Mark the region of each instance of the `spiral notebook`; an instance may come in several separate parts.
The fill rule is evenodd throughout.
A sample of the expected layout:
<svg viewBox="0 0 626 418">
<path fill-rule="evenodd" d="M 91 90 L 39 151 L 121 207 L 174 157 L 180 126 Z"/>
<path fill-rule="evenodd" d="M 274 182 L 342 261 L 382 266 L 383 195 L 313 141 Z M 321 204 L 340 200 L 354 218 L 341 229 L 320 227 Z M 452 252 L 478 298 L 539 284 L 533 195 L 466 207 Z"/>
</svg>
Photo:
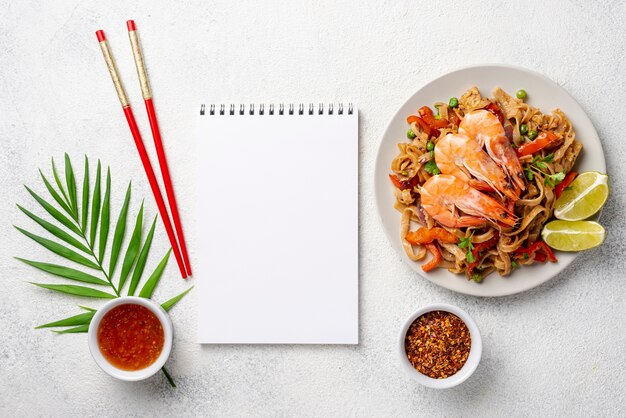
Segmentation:
<svg viewBox="0 0 626 418">
<path fill-rule="evenodd" d="M 198 179 L 197 268 L 198 342 L 203 343 L 282 344 L 358 344 L 358 112 L 350 105 L 320 105 L 201 106 L 197 132 Z"/>
</svg>

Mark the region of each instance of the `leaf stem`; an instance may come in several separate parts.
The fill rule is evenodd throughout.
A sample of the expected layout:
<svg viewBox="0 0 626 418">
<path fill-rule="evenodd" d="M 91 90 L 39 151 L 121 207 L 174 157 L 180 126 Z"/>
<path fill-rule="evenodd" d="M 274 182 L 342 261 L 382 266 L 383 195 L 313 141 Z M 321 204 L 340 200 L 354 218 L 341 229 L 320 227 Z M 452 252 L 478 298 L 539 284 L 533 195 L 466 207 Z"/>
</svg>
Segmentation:
<svg viewBox="0 0 626 418">
<path fill-rule="evenodd" d="M 173 379 L 169 373 L 165 368 L 166 367 L 162 367 L 162 369 L 161 369 L 166 377 L 166 378 L 171 386 L 175 388 L 177 387 Z"/>
<path fill-rule="evenodd" d="M 113 290 L 118 297 L 122 296 L 119 291 L 115 286 L 112 281 L 109 275 L 108 275 L 101 262 L 95 254 L 94 250 L 86 235 L 86 228 L 83 229 L 79 223 L 78 226 L 81 232 L 81 236 L 85 242 L 89 250 L 89 254 L 93 257 L 100 270 L 104 275 Z"/>
</svg>

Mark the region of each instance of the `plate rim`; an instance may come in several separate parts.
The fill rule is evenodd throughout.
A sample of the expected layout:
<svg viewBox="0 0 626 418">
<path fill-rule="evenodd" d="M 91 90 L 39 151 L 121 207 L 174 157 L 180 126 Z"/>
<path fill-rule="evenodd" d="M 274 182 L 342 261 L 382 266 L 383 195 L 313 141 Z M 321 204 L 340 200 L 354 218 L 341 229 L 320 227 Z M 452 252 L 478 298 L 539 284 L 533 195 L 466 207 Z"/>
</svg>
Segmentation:
<svg viewBox="0 0 626 418">
<path fill-rule="evenodd" d="M 563 87 L 542 73 L 518 65 L 498 63 L 485 63 L 460 67 L 440 75 L 424 83 L 402 102 L 388 120 L 386 127 L 379 141 L 374 164 L 374 196 L 379 220 L 383 230 L 394 252 L 399 252 L 394 243 L 393 238 L 385 226 L 379 195 L 383 192 L 378 183 L 379 172 L 378 168 L 383 150 L 384 141 L 392 127 L 392 123 L 398 116 L 401 110 L 412 98 L 431 85 L 446 77 L 469 70 L 484 69 L 504 69 L 522 72 L 538 78 L 564 93 L 580 110 L 594 132 L 600 146 L 601 166 L 597 169 L 606 172 L 606 157 L 597 131 L 592 121 L 585 110 L 575 98 Z M 508 296 L 522 293 L 542 285 L 553 279 L 564 271 L 580 256 L 580 252 L 576 252 L 571 259 L 563 262 L 553 274 L 548 276 L 543 280 L 532 283 L 522 288 L 511 287 L 512 290 L 486 294 L 480 291 L 482 285 L 477 283 L 475 287 L 461 290 L 424 273 L 410 265 L 406 265 L 412 272 L 438 286 L 456 293 L 480 297 L 497 297 Z M 405 253 L 400 253 L 402 262 L 409 264 Z M 445 271 L 454 278 L 459 275 Z"/>
</svg>

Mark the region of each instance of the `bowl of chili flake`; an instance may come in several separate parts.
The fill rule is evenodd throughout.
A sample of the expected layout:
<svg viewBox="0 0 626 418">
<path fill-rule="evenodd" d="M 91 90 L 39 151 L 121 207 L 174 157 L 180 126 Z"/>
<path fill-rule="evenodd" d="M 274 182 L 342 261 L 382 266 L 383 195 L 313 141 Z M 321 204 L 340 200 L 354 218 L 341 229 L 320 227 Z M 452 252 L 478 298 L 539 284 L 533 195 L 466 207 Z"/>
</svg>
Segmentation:
<svg viewBox="0 0 626 418">
<path fill-rule="evenodd" d="M 455 306 L 447 304 L 432 304 L 419 309 L 408 318 L 401 331 L 399 341 L 399 348 L 402 367 L 419 383 L 428 387 L 441 389 L 450 388 L 462 383 L 470 377 L 476 369 L 480 361 L 482 352 L 482 342 L 478 327 L 469 315 L 463 310 Z"/>
</svg>

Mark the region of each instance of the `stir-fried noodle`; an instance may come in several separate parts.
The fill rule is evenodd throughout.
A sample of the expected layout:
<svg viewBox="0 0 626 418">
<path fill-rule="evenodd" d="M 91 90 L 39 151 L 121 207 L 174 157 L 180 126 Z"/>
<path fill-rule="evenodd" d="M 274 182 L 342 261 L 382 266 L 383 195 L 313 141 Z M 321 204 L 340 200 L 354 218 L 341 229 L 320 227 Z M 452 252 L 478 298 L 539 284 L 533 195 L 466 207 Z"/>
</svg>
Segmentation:
<svg viewBox="0 0 626 418">
<path fill-rule="evenodd" d="M 465 273 L 471 280 L 480 281 L 494 270 L 506 277 L 517 267 L 545 261 L 556 261 L 551 251 L 540 240 L 541 228 L 552 217 L 555 200 L 555 188 L 571 170 L 582 148 L 567 117 L 559 108 L 548 115 L 495 87 L 492 99 L 481 96 L 477 88 L 473 87 L 463 94 L 457 103 L 434 103 L 435 112 L 425 106 L 406 120 L 410 123 L 409 140 L 398 144 L 399 152 L 391 166 L 396 201 L 394 207 L 401 212 L 400 236 L 407 256 L 415 261 L 426 259 L 431 252 L 432 258 L 423 266 L 426 271 L 436 268 L 445 268 L 454 273 Z"/>
</svg>

